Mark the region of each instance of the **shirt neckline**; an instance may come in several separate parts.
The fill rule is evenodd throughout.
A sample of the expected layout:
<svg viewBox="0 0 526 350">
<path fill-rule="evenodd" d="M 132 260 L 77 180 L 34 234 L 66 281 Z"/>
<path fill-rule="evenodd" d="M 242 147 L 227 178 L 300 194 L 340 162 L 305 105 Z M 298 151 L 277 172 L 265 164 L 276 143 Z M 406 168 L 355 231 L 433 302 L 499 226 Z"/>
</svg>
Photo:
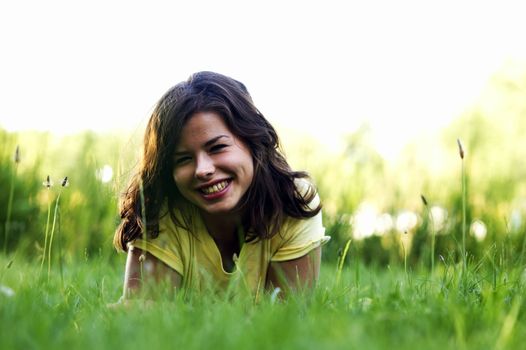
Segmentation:
<svg viewBox="0 0 526 350">
<path fill-rule="evenodd" d="M 238 273 L 238 262 L 244 254 L 246 243 L 241 244 L 241 245 L 238 257 L 234 252 L 233 263 L 234 261 L 234 269 L 230 272 L 226 271 L 224 265 L 220 250 L 215 241 L 208 231 L 201 215 L 199 215 L 199 220 L 200 230 L 198 231 L 203 232 L 204 240 L 203 244 L 211 246 L 213 257 L 213 262 L 219 265 L 222 273 L 228 276 L 232 276 Z"/>
</svg>

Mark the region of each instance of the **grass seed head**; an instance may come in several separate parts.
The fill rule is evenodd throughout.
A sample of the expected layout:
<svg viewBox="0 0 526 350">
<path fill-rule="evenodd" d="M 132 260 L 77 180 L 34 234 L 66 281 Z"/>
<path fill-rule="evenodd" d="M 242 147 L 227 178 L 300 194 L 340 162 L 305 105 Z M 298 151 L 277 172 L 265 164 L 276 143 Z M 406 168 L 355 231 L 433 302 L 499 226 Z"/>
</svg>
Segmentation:
<svg viewBox="0 0 526 350">
<path fill-rule="evenodd" d="M 458 149 L 459 147 L 459 152 L 461 159 L 464 159 L 464 154 L 465 154 L 463 146 L 460 140 L 461 139 L 457 139 Z"/>
<path fill-rule="evenodd" d="M 14 155 L 14 162 L 18 164 L 19 162 L 20 164 L 20 152 L 19 145 L 17 145 L 16 148 Z"/>
<path fill-rule="evenodd" d="M 46 179 L 47 180 L 43 182 L 43 186 L 44 186 L 49 189 L 50 188 L 53 186 L 53 182 L 51 180 L 49 174 Z"/>
<path fill-rule="evenodd" d="M 423 194 L 419 195 L 421 196 L 421 199 L 424 205 L 427 206 L 428 206 L 428 203 L 426 198 Z"/>
<path fill-rule="evenodd" d="M 61 186 L 64 187 L 68 187 L 69 185 L 69 181 L 67 175 L 62 181 Z"/>
</svg>

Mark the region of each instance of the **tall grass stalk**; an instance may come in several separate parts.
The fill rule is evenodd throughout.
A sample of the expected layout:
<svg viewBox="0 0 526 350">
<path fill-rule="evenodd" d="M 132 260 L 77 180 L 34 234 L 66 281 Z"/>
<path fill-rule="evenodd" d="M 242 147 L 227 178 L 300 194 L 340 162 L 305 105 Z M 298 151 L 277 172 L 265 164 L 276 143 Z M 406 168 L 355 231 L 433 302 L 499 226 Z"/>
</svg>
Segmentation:
<svg viewBox="0 0 526 350">
<path fill-rule="evenodd" d="M 429 209 L 427 200 L 425 196 L 421 194 L 421 198 L 423 203 L 426 210 L 427 217 L 429 218 L 429 221 L 431 233 L 431 258 L 430 256 L 431 262 L 431 273 L 435 272 L 434 271 L 435 251 L 435 242 L 436 238 L 435 233 L 436 235 L 433 215 Z"/>
<path fill-rule="evenodd" d="M 350 238 L 346 243 L 342 252 L 338 260 L 337 267 L 337 272 L 335 282 L 336 280 L 336 285 L 339 285 L 340 280 L 342 271 L 343 269 L 344 262 L 350 246 L 352 240 Z"/>
<path fill-rule="evenodd" d="M 62 250 L 62 246 L 61 225 L 61 214 L 60 207 L 59 205 L 57 214 L 58 218 L 57 220 L 58 222 L 57 234 L 58 254 L 58 260 L 60 276 L 61 284 L 63 290 L 64 288 L 63 265 L 62 259 L 63 257 Z"/>
<path fill-rule="evenodd" d="M 461 139 L 457 139 L 458 149 L 459 147 L 459 153 L 461 160 L 461 176 L 462 198 L 462 258 L 462 275 L 464 280 L 467 269 L 466 241 L 466 178 L 465 174 L 464 149 L 460 140 Z"/>
<path fill-rule="evenodd" d="M 55 202 L 55 208 L 54 210 L 53 221 L 50 236 L 48 250 L 47 254 L 48 266 L 48 280 L 49 280 L 51 268 L 51 258 L 52 246 L 54 235 L 55 226 L 56 224 L 58 207 L 61 193 L 59 193 Z"/>
<path fill-rule="evenodd" d="M 465 273 L 467 269 L 467 262 L 466 241 L 466 192 L 465 169 L 465 165 L 463 160 L 462 162 L 462 246 L 463 268 L 463 272 Z"/>
<path fill-rule="evenodd" d="M 46 188 L 47 194 L 48 210 L 47 208 L 47 216 L 45 232 L 45 238 L 41 264 L 40 271 L 41 272 L 45 263 L 48 246 L 48 241 L 49 225 L 50 221 L 51 207 L 52 201 L 50 197 L 50 189 L 53 185 L 49 175 L 48 175 L 45 182 L 43 182 L 43 184 Z"/>
<path fill-rule="evenodd" d="M 66 176 L 63 181 L 55 202 L 55 206 L 54 210 L 53 221 L 50 236 L 48 251 L 48 282 L 49 280 L 51 268 L 51 258 L 52 246 L 57 219 L 58 215 L 59 207 L 59 202 L 63 188 L 67 186 L 68 184 L 68 179 Z M 59 249 L 59 262 L 60 260 L 61 252 Z"/>
<path fill-rule="evenodd" d="M 15 163 L 13 171 L 11 175 L 10 187 L 8 201 L 6 219 L 5 223 L 4 238 L 4 255 L 8 254 L 7 253 L 7 248 L 9 239 L 10 223 L 11 216 L 12 210 L 12 205 L 14 196 L 15 180 L 17 173 L 18 165 L 20 161 L 20 155 L 19 146 L 17 146 L 15 151 L 14 158 L 14 163 Z"/>
<path fill-rule="evenodd" d="M 407 252 L 404 244 L 402 238 L 400 241 L 402 246 L 404 258 L 404 270 L 406 278 L 409 279 L 408 276 L 409 278 L 407 271 Z"/>
</svg>

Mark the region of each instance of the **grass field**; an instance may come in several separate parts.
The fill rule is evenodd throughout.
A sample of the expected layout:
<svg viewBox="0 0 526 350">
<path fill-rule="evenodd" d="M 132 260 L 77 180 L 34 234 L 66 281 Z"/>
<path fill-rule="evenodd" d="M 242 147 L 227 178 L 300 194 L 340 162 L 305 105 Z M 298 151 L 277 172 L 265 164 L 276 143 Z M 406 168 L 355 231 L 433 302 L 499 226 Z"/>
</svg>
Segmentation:
<svg viewBox="0 0 526 350">
<path fill-rule="evenodd" d="M 344 265 L 339 283 L 335 281 L 336 265 L 324 264 L 318 288 L 310 295 L 294 295 L 283 301 L 264 294 L 257 304 L 250 298 L 201 295 L 184 300 L 179 296 L 146 305 L 138 303 L 125 307 L 112 308 L 107 305 L 117 301 L 122 291 L 123 260 L 118 263 L 101 255 L 63 267 L 63 280 L 55 269 L 48 282 L 46 274 L 40 274 L 38 263 L 15 259 L 7 269 L 7 259 L 2 258 L 1 283 L 12 288 L 14 295 L 0 294 L 0 349 L 119 348 L 133 349 L 170 348 L 199 349 L 205 348 L 328 349 L 346 348 L 373 349 L 442 349 L 447 348 L 470 349 L 520 349 L 526 329 L 524 296 L 526 279 L 521 269 L 486 268 L 492 264 L 481 264 L 478 269 L 469 270 L 466 276 L 460 275 L 461 267 L 441 262 L 432 276 L 427 270 L 406 272 L 400 268 L 384 268 L 366 267 L 355 257 L 348 257 Z"/>
</svg>

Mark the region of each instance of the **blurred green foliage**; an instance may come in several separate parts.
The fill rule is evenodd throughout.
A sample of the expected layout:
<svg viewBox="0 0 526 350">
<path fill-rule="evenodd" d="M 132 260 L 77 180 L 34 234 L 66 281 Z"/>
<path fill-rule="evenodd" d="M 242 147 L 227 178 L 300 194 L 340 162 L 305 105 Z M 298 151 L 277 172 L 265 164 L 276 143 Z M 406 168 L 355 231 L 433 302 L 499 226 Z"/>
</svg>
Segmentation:
<svg viewBox="0 0 526 350">
<path fill-rule="evenodd" d="M 60 137 L 53 136 L 48 133 L 30 132 L 8 134 L 2 131 L 0 135 L 3 146 L 0 161 L 0 182 L 2 189 L 9 187 L 14 165 L 12 158 L 16 145 L 20 145 L 21 159 L 15 180 L 14 205 L 9 234 L 9 251 L 20 250 L 25 254 L 33 256 L 42 254 L 47 214 L 50 206 L 52 217 L 59 191 L 62 191 L 57 214 L 59 218 L 55 233 L 65 253 L 62 258 L 69 259 L 75 256 L 82 256 L 103 250 L 108 252 L 112 247 L 112 234 L 118 222 L 118 195 L 127 175 L 133 165 L 133 152 L 127 153 L 122 150 L 130 143 L 123 135 L 109 134 L 97 134 L 90 132 Z M 5 223 L 8 191 L 1 191 L 0 218 Z M 105 184 L 102 180 L 102 168 L 108 164 L 114 171 L 113 178 Z M 49 190 L 42 184 L 49 175 L 53 185 Z M 69 180 L 69 186 L 61 189 L 61 181 L 67 176 Z M 5 230 L 4 224 L 1 229 L 0 239 L 4 242 Z"/>
<path fill-rule="evenodd" d="M 409 265 L 427 265 L 430 257 L 430 233 L 436 231 L 436 259 L 457 259 L 462 229 L 461 163 L 455 139 L 461 139 L 466 149 L 465 165 L 467 180 L 467 222 L 482 221 L 488 230 L 485 239 L 480 242 L 468 234 L 467 250 L 475 259 L 498 249 L 508 249 L 510 258 L 522 256 L 525 248 L 526 192 L 526 115 L 526 65 L 509 64 L 494 76 L 479 101 L 444 130 L 431 135 L 422 135 L 408 144 L 398 158 L 387 161 L 376 151 L 371 140 L 373 131 L 365 125 L 347 136 L 340 151 L 329 150 L 317 141 L 290 131 L 280 130 L 285 152 L 293 168 L 308 170 L 317 185 L 324 207 L 324 217 L 327 234 L 333 236 L 325 250 L 325 259 L 335 260 L 347 240 L 353 239 L 350 255 L 365 262 L 382 265 L 402 263 L 405 249 Z M 61 137 L 39 132 L 8 133 L 0 130 L 0 222 L 5 223 L 10 180 L 14 170 L 13 155 L 16 145 L 20 145 L 21 159 L 15 180 L 14 199 L 8 246 L 9 251 L 17 250 L 31 256 L 41 255 L 48 205 L 55 200 L 63 177 L 67 175 L 71 183 L 61 194 L 58 236 L 64 252 L 63 260 L 100 252 L 113 253 L 112 236 L 118 222 L 118 199 L 136 163 L 141 141 L 139 135 L 83 133 Z M 356 223 L 355 214 L 364 203 L 372 204 L 381 213 L 391 214 L 393 225 L 387 232 L 360 240 L 353 236 Z M 406 233 L 396 231 L 396 217 L 403 211 L 413 212 L 419 222 Z M 444 225 L 437 230 L 430 221 L 428 210 L 435 205 L 445 209 L 448 215 Z M 110 182 L 101 181 L 101 169 L 107 164 L 115 171 Z M 42 184 L 48 174 L 56 185 L 48 191 Z M 0 228 L 0 242 L 4 242 L 5 228 L 4 224 Z M 422 204 L 421 193 L 427 198 L 428 206 Z"/>
</svg>

